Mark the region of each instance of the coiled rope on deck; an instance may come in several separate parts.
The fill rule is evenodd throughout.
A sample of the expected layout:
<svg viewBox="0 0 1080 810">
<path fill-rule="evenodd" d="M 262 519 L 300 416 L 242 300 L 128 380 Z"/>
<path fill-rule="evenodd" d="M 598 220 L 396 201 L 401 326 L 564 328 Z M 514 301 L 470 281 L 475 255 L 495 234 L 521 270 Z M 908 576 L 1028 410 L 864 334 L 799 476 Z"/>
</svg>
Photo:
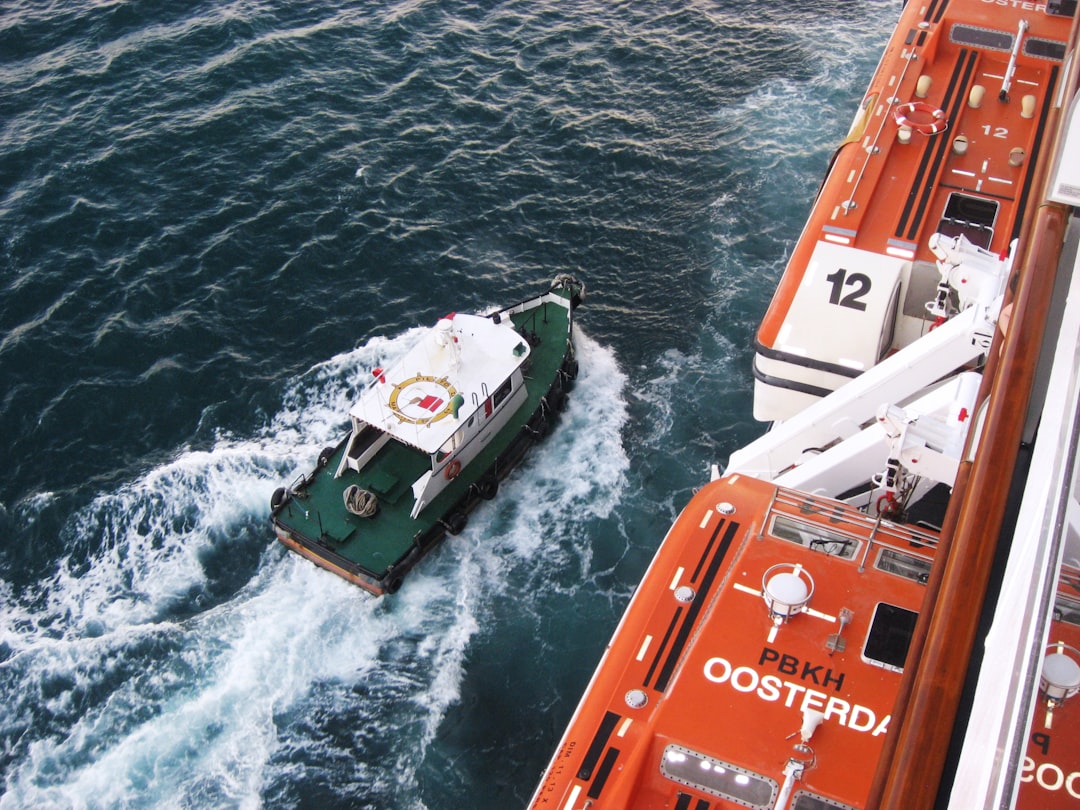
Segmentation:
<svg viewBox="0 0 1080 810">
<path fill-rule="evenodd" d="M 343 493 L 344 504 L 347 511 L 360 517 L 371 517 L 377 512 L 378 504 L 376 495 L 354 484 L 346 488 Z"/>
</svg>

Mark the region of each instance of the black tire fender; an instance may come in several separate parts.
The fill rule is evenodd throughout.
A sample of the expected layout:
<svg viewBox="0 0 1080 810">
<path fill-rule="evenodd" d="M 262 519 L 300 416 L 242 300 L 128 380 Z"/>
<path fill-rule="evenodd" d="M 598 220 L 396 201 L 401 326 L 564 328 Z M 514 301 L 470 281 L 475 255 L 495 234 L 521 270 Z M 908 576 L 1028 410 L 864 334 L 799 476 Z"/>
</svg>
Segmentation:
<svg viewBox="0 0 1080 810">
<path fill-rule="evenodd" d="M 468 522 L 467 515 L 462 512 L 451 512 L 442 522 L 448 533 L 455 536 L 459 535 L 465 528 Z"/>
<path fill-rule="evenodd" d="M 541 407 L 533 416 L 526 425 L 527 429 L 532 436 L 538 440 L 546 436 L 549 428 L 548 421 Z"/>
<path fill-rule="evenodd" d="M 489 473 L 484 475 L 476 484 L 476 491 L 480 498 L 484 500 L 492 500 L 498 492 L 499 484 L 498 478 L 494 475 Z"/>
<path fill-rule="evenodd" d="M 271 512 L 275 512 L 285 503 L 288 498 L 288 491 L 283 487 L 279 487 L 274 492 L 270 500 Z"/>
</svg>

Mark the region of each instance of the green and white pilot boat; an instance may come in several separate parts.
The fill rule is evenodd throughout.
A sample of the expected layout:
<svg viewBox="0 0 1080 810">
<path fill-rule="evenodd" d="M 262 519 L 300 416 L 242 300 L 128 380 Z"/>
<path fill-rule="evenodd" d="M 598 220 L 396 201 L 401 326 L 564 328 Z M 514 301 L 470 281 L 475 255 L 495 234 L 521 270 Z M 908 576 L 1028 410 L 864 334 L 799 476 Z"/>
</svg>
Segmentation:
<svg viewBox="0 0 1080 810">
<path fill-rule="evenodd" d="M 451 314 L 443 318 L 392 368 L 374 368 L 371 381 L 349 413 L 351 430 L 337 446 L 323 450 L 313 471 L 273 493 L 270 512 L 278 539 L 286 546 L 320 566 L 378 595 L 397 591 L 405 574 L 446 535 L 462 532 L 469 512 L 482 500 L 493 498 L 500 482 L 547 431 L 578 371 L 573 344 L 573 312 L 584 296 L 584 284 L 562 274 L 541 295 L 486 315 Z"/>
</svg>

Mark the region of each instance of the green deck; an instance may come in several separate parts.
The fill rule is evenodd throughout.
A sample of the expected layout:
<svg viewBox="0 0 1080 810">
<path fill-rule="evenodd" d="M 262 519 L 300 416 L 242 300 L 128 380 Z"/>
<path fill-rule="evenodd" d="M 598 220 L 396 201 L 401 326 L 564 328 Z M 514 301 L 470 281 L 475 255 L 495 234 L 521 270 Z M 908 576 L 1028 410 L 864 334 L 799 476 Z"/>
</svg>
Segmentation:
<svg viewBox="0 0 1080 810">
<path fill-rule="evenodd" d="M 411 484 L 431 467 L 428 455 L 391 440 L 360 473 L 350 470 L 334 478 L 347 444 L 343 439 L 326 464 L 294 488 L 295 495 L 273 516 L 279 525 L 378 576 L 409 553 L 419 537 L 428 532 L 460 502 L 471 484 L 479 480 L 524 428 L 548 392 L 565 359 L 568 348 L 571 314 L 559 303 L 546 302 L 535 308 L 521 312 L 508 311 L 515 327 L 537 334 L 541 341 L 532 347 L 530 361 L 525 374 L 526 402 L 481 454 L 414 520 L 409 517 L 413 502 Z M 359 518 L 344 509 L 343 492 L 354 483 L 377 494 L 380 508 L 373 518 Z"/>
</svg>

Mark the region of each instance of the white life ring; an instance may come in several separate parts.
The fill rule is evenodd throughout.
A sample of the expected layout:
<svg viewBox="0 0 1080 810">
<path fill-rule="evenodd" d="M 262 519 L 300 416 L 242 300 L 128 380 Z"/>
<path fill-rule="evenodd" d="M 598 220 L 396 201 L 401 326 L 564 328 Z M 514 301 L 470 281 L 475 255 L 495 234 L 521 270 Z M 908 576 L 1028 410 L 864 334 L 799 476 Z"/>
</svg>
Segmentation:
<svg viewBox="0 0 1080 810">
<path fill-rule="evenodd" d="M 915 101 L 898 106 L 894 113 L 895 120 L 899 126 L 909 128 L 913 131 L 926 135 L 933 135 L 945 131 L 948 125 L 945 119 L 945 113 L 940 108 L 936 108 L 925 102 Z"/>
</svg>

